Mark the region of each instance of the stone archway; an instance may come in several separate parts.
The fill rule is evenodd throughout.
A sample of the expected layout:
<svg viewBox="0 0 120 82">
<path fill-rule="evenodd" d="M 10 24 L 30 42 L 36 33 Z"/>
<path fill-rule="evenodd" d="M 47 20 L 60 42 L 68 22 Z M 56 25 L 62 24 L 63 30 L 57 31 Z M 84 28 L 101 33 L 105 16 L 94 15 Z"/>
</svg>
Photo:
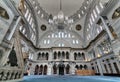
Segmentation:
<svg viewBox="0 0 120 82">
<path fill-rule="evenodd" d="M 63 50 L 62 54 L 62 58 L 65 59 L 65 52 Z"/>
<path fill-rule="evenodd" d="M 66 52 L 66 59 L 69 59 L 69 52 Z"/>
<path fill-rule="evenodd" d="M 57 65 L 55 63 L 53 66 L 53 74 L 57 74 Z"/>
<path fill-rule="evenodd" d="M 46 52 L 46 60 L 48 60 L 49 56 L 48 52 L 47 54 Z"/>
<path fill-rule="evenodd" d="M 75 51 L 74 56 L 74 60 L 76 60 L 77 54 Z"/>
<path fill-rule="evenodd" d="M 80 65 L 80 70 L 84 69 L 83 68 L 83 65 Z"/>
<path fill-rule="evenodd" d="M 67 64 L 66 69 L 66 74 L 70 74 L 70 66 L 71 65 Z"/>
<path fill-rule="evenodd" d="M 43 73 L 43 65 L 41 65 L 39 69 L 39 75 L 42 75 Z"/>
<path fill-rule="evenodd" d="M 47 75 L 47 69 L 48 69 L 47 65 L 44 66 L 44 70 L 43 74 L 46 75 Z"/>
<path fill-rule="evenodd" d="M 64 75 L 64 71 L 65 65 L 64 64 L 60 64 L 58 65 L 59 69 L 59 75 Z"/>
<path fill-rule="evenodd" d="M 54 59 L 58 58 L 57 57 L 57 52 L 54 52 Z"/>
<path fill-rule="evenodd" d="M 36 76 L 39 72 L 39 65 L 36 65 L 35 68 L 34 76 L 35 74 Z"/>
</svg>

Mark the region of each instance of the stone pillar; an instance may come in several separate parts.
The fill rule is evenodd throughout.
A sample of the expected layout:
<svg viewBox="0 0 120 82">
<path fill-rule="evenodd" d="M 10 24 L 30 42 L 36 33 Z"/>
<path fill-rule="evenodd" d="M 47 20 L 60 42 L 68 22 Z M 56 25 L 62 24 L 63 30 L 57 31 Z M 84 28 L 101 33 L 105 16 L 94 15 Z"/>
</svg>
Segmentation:
<svg viewBox="0 0 120 82">
<path fill-rule="evenodd" d="M 53 55 L 52 51 L 49 51 L 49 53 L 48 58 L 49 56 L 48 61 L 52 61 L 53 59 Z"/>
<path fill-rule="evenodd" d="M 66 66 L 65 64 L 64 71 L 64 76 L 66 73 Z"/>
<path fill-rule="evenodd" d="M 97 63 L 99 71 L 101 76 L 103 75 L 103 70 L 101 64 L 100 59 L 97 59 Z"/>
<path fill-rule="evenodd" d="M 75 73 L 75 64 L 73 62 L 70 67 L 71 74 L 74 75 Z"/>
<path fill-rule="evenodd" d="M 47 75 L 52 75 L 52 64 L 51 63 L 49 64 L 48 65 Z"/>
<path fill-rule="evenodd" d="M 74 61 L 74 56 L 73 51 L 71 51 L 69 57 L 70 61 Z"/>
<path fill-rule="evenodd" d="M 113 73 L 117 73 L 115 68 L 113 64 L 113 62 L 111 62 L 111 66 L 113 71 Z"/>
<path fill-rule="evenodd" d="M 109 68 L 108 63 L 106 63 L 106 68 L 107 66 L 108 73 L 112 73 L 111 72 Z"/>
</svg>

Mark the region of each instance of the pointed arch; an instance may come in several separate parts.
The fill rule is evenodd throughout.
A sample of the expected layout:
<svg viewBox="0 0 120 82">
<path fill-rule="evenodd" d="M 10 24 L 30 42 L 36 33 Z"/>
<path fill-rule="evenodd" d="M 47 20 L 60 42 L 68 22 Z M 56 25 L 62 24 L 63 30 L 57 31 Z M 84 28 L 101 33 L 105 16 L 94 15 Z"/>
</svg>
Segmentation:
<svg viewBox="0 0 120 82">
<path fill-rule="evenodd" d="M 58 54 L 58 58 L 59 60 L 61 56 L 61 52 L 59 50 Z"/>
<path fill-rule="evenodd" d="M 39 65 L 36 65 L 35 68 L 34 76 L 35 75 L 39 74 Z"/>
<path fill-rule="evenodd" d="M 65 52 L 63 50 L 62 54 L 62 58 L 65 58 Z"/>
<path fill-rule="evenodd" d="M 70 66 L 71 65 L 67 64 L 66 69 L 66 74 L 70 74 Z"/>
<path fill-rule="evenodd" d="M 84 68 L 85 70 L 88 69 L 87 65 L 84 65 Z"/>
<path fill-rule="evenodd" d="M 43 65 L 40 65 L 39 74 L 40 75 L 44 74 L 43 73 Z"/>
<path fill-rule="evenodd" d="M 85 59 L 85 55 L 82 51 L 82 55 L 84 61 Z"/>
<path fill-rule="evenodd" d="M 77 54 L 75 51 L 74 56 L 74 60 L 76 60 Z"/>
<path fill-rule="evenodd" d="M 43 74 L 46 75 L 47 75 L 47 71 L 48 67 L 47 65 L 44 66 L 44 70 Z"/>
<path fill-rule="evenodd" d="M 66 55 L 66 59 L 69 59 L 69 52 L 67 50 Z"/>
<path fill-rule="evenodd" d="M 78 71 L 79 67 L 77 64 L 75 67 Z"/>
<path fill-rule="evenodd" d="M 80 65 L 80 70 L 82 70 L 83 66 L 84 65 Z"/>
<path fill-rule="evenodd" d="M 55 50 L 54 55 L 54 59 L 57 59 L 57 52 Z"/>
<path fill-rule="evenodd" d="M 41 57 L 41 53 L 39 51 L 37 59 L 39 60 Z"/>
<path fill-rule="evenodd" d="M 46 60 L 48 60 L 49 56 L 48 51 L 46 54 Z"/>
</svg>

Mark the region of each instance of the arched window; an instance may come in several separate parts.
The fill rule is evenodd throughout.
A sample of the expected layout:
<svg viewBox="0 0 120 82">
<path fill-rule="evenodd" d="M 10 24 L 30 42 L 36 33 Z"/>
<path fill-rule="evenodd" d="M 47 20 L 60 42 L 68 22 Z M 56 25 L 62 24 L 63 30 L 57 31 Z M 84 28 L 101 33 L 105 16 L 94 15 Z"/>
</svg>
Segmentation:
<svg viewBox="0 0 120 82">
<path fill-rule="evenodd" d="M 85 60 L 85 55 L 86 54 L 82 53 L 83 60 Z"/>
<path fill-rule="evenodd" d="M 42 55 L 42 59 L 44 59 L 44 55 L 45 55 L 43 51 Z"/>
<path fill-rule="evenodd" d="M 55 51 L 54 53 L 54 59 L 58 58 L 57 57 L 57 53 Z"/>
<path fill-rule="evenodd" d="M 41 56 L 41 53 L 38 53 L 38 58 L 37 59 L 39 60 Z"/>
<path fill-rule="evenodd" d="M 80 67 L 81 71 L 83 67 L 81 64 Z"/>
<path fill-rule="evenodd" d="M 77 64 L 75 67 L 78 71 L 79 67 Z"/>
<path fill-rule="evenodd" d="M 5 19 L 9 19 L 9 16 L 7 12 L 4 8 L 0 7 L 0 17 L 4 18 Z"/>
<path fill-rule="evenodd" d="M 79 51 L 78 55 L 79 59 L 81 57 L 81 53 Z"/>
<path fill-rule="evenodd" d="M 63 60 L 65 57 L 65 52 L 63 50 L 62 55 Z"/>
<path fill-rule="evenodd" d="M 59 50 L 58 54 L 58 58 L 59 60 L 61 56 L 61 52 Z"/>
<path fill-rule="evenodd" d="M 48 52 L 47 54 L 46 52 L 46 60 L 48 60 L 49 56 Z"/>
<path fill-rule="evenodd" d="M 69 59 L 69 52 L 66 52 L 66 59 Z"/>
<path fill-rule="evenodd" d="M 74 53 L 74 60 L 76 60 L 77 54 L 78 53 Z"/>
<path fill-rule="evenodd" d="M 84 68 L 85 70 L 88 69 L 87 65 L 84 65 Z"/>
</svg>

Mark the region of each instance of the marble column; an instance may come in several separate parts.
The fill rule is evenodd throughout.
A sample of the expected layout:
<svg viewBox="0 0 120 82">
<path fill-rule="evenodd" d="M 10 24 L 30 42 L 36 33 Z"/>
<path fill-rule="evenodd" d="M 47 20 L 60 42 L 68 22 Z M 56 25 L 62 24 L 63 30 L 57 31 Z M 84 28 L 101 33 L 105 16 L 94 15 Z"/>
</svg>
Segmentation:
<svg viewBox="0 0 120 82">
<path fill-rule="evenodd" d="M 113 73 L 117 73 L 115 68 L 113 64 L 113 62 L 111 62 L 111 66 L 113 71 Z"/>
<path fill-rule="evenodd" d="M 52 65 L 51 62 L 48 66 L 47 75 L 52 75 Z"/>
<path fill-rule="evenodd" d="M 103 70 L 101 64 L 100 59 L 97 59 L 97 63 L 99 71 L 101 76 L 103 75 Z"/>
</svg>

